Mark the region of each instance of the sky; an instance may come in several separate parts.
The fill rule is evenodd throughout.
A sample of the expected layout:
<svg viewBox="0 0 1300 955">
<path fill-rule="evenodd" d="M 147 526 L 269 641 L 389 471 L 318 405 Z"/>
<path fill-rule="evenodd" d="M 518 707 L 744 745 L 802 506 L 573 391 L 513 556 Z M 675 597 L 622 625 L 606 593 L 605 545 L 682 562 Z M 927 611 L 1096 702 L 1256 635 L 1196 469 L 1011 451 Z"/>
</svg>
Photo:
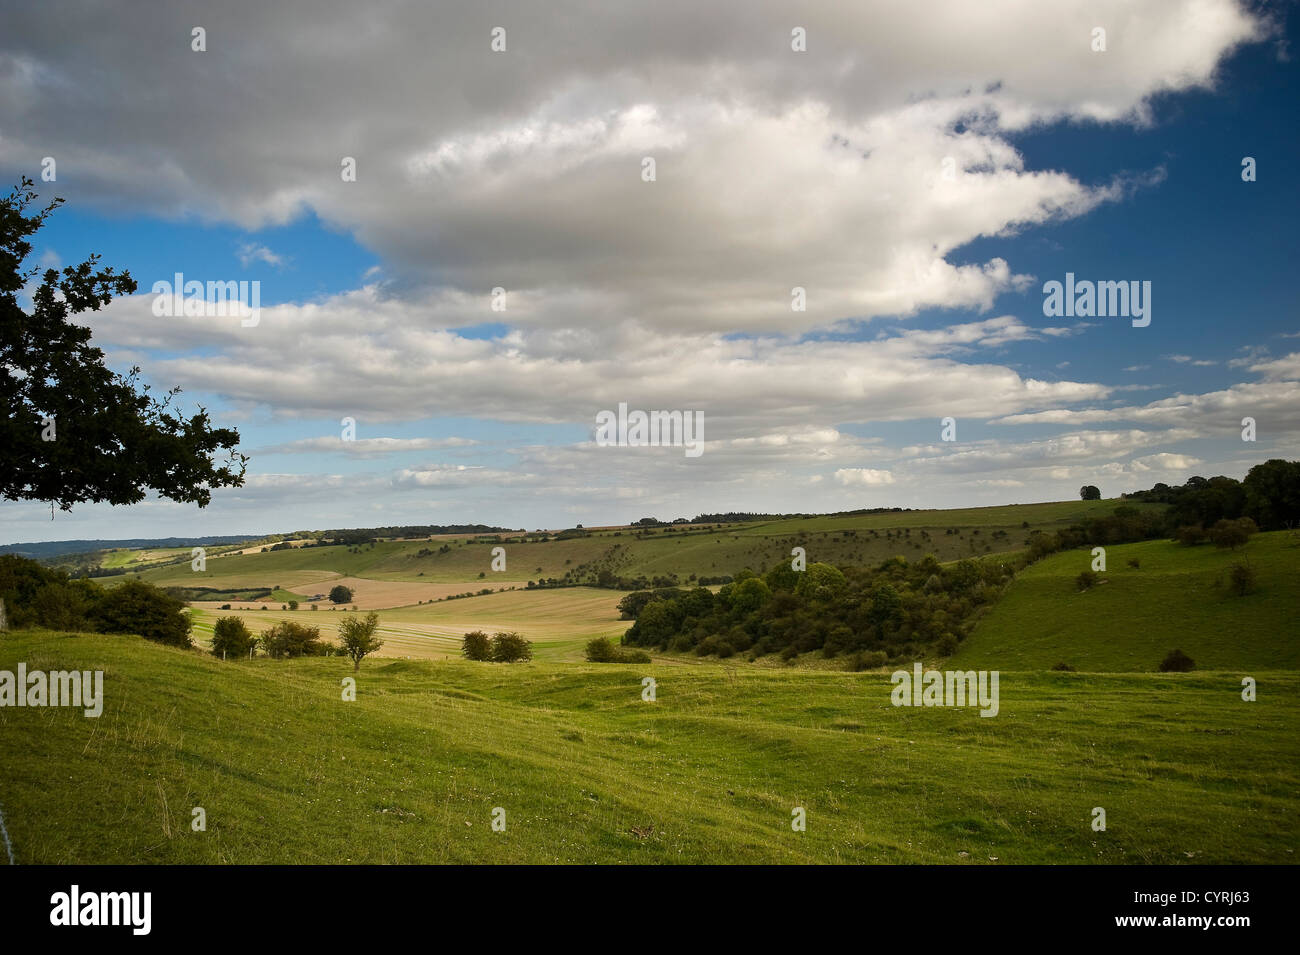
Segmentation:
<svg viewBox="0 0 1300 955">
<path fill-rule="evenodd" d="M 843 3 L 373 2 L 87 3 L 0 3 L 0 170 L 7 185 L 29 175 L 43 197 L 67 200 L 36 238 L 31 264 L 63 268 L 94 254 L 137 279 L 139 292 L 81 317 L 116 371 L 140 365 L 145 380 L 238 431 L 249 462 L 245 486 L 216 491 L 208 508 L 153 499 L 128 507 L 85 505 L 54 514 L 41 502 L 0 502 L 0 541 L 271 533 L 335 527 L 475 523 L 535 529 L 675 518 L 720 511 L 821 512 L 877 507 L 958 507 L 1072 499 L 1089 483 L 1105 496 L 1300 456 L 1300 328 L 1295 272 L 1300 191 L 1296 4 L 1200 0 L 1013 0 Z M 702 453 L 603 441 L 597 416 L 619 409 L 684 412 L 703 424 Z M 1125 315 L 1050 314 L 1050 286 L 1067 277 L 1142 291 Z M 166 314 L 175 274 L 190 282 L 257 282 L 256 318 L 204 302 Z"/>
</svg>

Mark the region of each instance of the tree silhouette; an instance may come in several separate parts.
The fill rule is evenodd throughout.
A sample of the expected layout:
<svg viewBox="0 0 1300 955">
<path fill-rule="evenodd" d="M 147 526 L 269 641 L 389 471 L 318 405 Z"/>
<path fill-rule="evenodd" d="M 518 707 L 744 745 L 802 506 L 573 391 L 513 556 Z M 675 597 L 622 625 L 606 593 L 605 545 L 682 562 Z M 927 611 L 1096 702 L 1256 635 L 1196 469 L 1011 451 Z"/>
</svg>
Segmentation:
<svg viewBox="0 0 1300 955">
<path fill-rule="evenodd" d="M 25 176 L 18 188 L 0 200 L 0 497 L 18 500 L 43 500 L 69 511 L 76 502 L 107 502 L 114 505 L 140 502 L 151 489 L 167 499 L 207 505 L 213 488 L 242 485 L 247 458 L 234 450 L 240 440 L 237 430 L 213 427 L 204 408 L 187 418 L 171 406 L 180 389 L 171 389 L 161 401 L 151 396 L 149 385 L 139 385 L 139 367 L 122 376 L 104 367 L 104 353 L 90 343 L 91 331 L 68 320 L 75 314 L 99 310 L 115 296 L 134 294 L 137 286 L 129 273 L 98 267 L 99 255 L 61 271 L 46 269 L 33 293 L 31 315 L 19 307 L 17 296 L 38 271 L 21 267 L 33 248 L 28 240 L 63 201 L 56 198 L 41 211 L 27 212 L 37 195 Z M 213 458 L 224 450 L 227 459 L 218 466 Z"/>
</svg>

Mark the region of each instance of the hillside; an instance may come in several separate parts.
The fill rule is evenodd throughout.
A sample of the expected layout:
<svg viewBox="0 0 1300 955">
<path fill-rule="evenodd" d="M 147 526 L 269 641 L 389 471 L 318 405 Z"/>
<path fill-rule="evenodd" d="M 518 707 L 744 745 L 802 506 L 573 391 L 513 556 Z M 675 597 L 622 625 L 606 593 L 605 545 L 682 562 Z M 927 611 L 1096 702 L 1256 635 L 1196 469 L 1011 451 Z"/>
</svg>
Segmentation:
<svg viewBox="0 0 1300 955">
<path fill-rule="evenodd" d="M 780 671 L 713 664 L 688 668 L 366 661 L 354 703 L 340 701 L 340 681 L 351 669 L 339 657 L 230 663 L 128 637 L 27 632 L 0 638 L 0 667 L 103 668 L 106 708 L 97 720 L 66 709 L 0 709 L 5 764 L 0 800 L 19 863 L 837 862 L 998 864 L 1037 863 L 1293 863 L 1298 828 L 1300 677 L 1268 673 L 1258 703 L 1240 702 L 1237 671 L 1180 675 L 1003 674 L 1000 714 L 985 720 L 973 709 L 912 709 L 891 707 L 887 675 Z M 641 677 L 658 679 L 657 703 L 641 702 Z M 807 809 L 807 832 L 791 831 L 792 808 Z M 1107 809 L 1107 832 L 1089 828 L 1096 805 Z M 192 808 L 206 810 L 207 831 L 191 831 Z M 506 809 L 506 831 L 491 830 L 493 807 Z"/>
<path fill-rule="evenodd" d="M 366 585 L 357 583 L 358 606 L 370 609 L 407 605 L 483 588 L 525 587 L 529 580 L 551 579 L 593 583 L 601 571 L 629 579 L 675 576 L 680 583 L 728 576 L 745 567 L 761 570 L 789 560 L 793 546 L 804 547 L 810 560 L 842 565 L 872 565 L 899 554 L 915 560 L 930 552 L 943 561 L 1019 550 L 1033 531 L 1051 532 L 1085 517 L 1110 513 L 1116 501 L 1076 501 L 957 510 L 911 511 L 719 525 L 683 525 L 647 530 L 627 528 L 589 532 L 587 537 L 506 543 L 506 571 L 491 570 L 493 542 L 485 538 L 449 536 L 431 539 L 382 541 L 358 547 L 329 546 L 210 556 L 203 571 L 193 571 L 188 558 L 139 573 L 140 578 L 162 586 L 215 588 L 233 593 L 207 602 L 213 604 L 240 599 L 232 592 L 252 588 L 281 589 L 273 601 L 305 600 L 341 579 L 411 584 L 404 588 L 384 588 L 374 601 Z M 245 605 L 259 607 L 262 601 L 250 599 Z"/>
<path fill-rule="evenodd" d="M 1288 532 L 1259 533 L 1243 548 L 1232 552 L 1207 545 L 1185 547 L 1163 540 L 1106 547 L 1107 570 L 1098 586 L 1080 593 L 1074 580 L 1093 560 L 1087 550 L 1062 551 L 1024 569 L 950 661 L 964 668 L 1047 669 L 1061 662 L 1089 671 L 1152 671 L 1169 651 L 1179 647 L 1205 669 L 1300 668 L 1300 539 Z M 1229 565 L 1245 559 L 1257 570 L 1258 590 L 1244 597 L 1231 596 L 1224 585 Z"/>
</svg>

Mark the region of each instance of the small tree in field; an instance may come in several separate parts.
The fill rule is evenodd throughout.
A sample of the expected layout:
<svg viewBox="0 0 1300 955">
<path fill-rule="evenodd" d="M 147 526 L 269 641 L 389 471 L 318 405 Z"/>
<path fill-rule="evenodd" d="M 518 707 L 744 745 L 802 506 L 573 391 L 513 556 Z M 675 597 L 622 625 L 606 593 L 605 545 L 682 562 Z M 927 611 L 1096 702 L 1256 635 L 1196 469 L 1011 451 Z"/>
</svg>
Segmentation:
<svg viewBox="0 0 1300 955">
<path fill-rule="evenodd" d="M 338 631 L 341 644 L 345 655 L 352 659 L 354 666 L 354 672 L 359 670 L 360 661 L 367 655 L 379 649 L 384 643 L 375 636 L 379 621 L 378 615 L 372 611 L 365 618 L 349 617 L 340 624 Z"/>
<path fill-rule="evenodd" d="M 335 604 L 344 604 L 351 603 L 354 597 L 354 592 L 349 588 L 343 585 L 336 585 L 330 591 L 328 595 L 330 601 Z"/>
<path fill-rule="evenodd" d="M 213 628 L 212 653 L 217 656 L 229 653 L 237 658 L 248 653 L 254 641 L 253 635 L 248 629 L 241 618 L 232 616 L 218 618 Z"/>
<path fill-rule="evenodd" d="M 533 655 L 532 644 L 515 632 L 498 632 L 493 637 L 491 643 L 491 659 L 495 662 L 509 663 L 530 661 Z"/>
<path fill-rule="evenodd" d="M 1080 495 L 1082 500 L 1101 500 L 1101 495 L 1100 490 L 1096 486 L 1086 485 L 1080 488 Z"/>
<path fill-rule="evenodd" d="M 491 659 L 491 648 L 490 639 L 484 631 L 474 631 L 465 634 L 462 646 L 462 652 L 466 659 L 478 661 L 487 661 Z"/>
<path fill-rule="evenodd" d="M 1234 520 L 1221 519 L 1212 526 L 1207 533 L 1211 541 L 1216 547 L 1234 550 L 1238 547 L 1245 545 L 1258 528 L 1254 521 L 1247 517 Z"/>
<path fill-rule="evenodd" d="M 1256 586 L 1256 574 L 1254 568 L 1247 562 L 1233 562 L 1229 570 L 1229 589 L 1236 596 L 1243 597 L 1253 592 Z"/>
</svg>

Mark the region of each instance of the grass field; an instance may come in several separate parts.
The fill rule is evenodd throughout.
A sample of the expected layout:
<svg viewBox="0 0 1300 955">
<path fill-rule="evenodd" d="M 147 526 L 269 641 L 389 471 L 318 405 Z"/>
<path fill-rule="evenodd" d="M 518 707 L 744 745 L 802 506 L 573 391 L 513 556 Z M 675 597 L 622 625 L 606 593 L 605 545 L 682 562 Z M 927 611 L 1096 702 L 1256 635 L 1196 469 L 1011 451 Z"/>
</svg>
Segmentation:
<svg viewBox="0 0 1300 955">
<path fill-rule="evenodd" d="M 231 663 L 126 637 L 28 632 L 0 637 L 0 669 L 103 669 L 106 703 L 98 720 L 69 709 L 0 709 L 0 802 L 20 863 L 766 862 L 1075 863 L 1293 863 L 1299 839 L 1300 675 L 1260 672 L 1259 701 L 1242 702 L 1237 670 L 1181 675 L 1002 673 L 1000 714 L 987 720 L 970 708 L 894 708 L 887 675 L 780 671 L 717 664 L 687 668 L 367 660 L 360 671 L 355 702 L 342 702 L 339 682 L 352 671 L 340 657 Z M 656 703 L 640 699 L 644 676 L 658 679 Z M 795 806 L 807 810 L 807 832 L 790 829 Z M 192 808 L 206 810 L 207 831 L 191 831 Z M 1106 832 L 1089 827 L 1096 806 L 1107 810 Z M 506 810 L 504 833 L 490 827 L 495 807 Z"/>
<path fill-rule="evenodd" d="M 951 664 L 965 668 L 1046 669 L 1063 662 L 1088 671 L 1153 671 L 1171 649 L 1182 649 L 1202 668 L 1300 669 L 1300 540 L 1284 531 L 1257 535 L 1236 552 L 1205 545 L 1188 548 L 1163 540 L 1106 547 L 1107 569 L 1099 585 L 1080 593 L 1074 579 L 1093 562 L 1087 550 L 1061 552 L 1027 567 L 959 649 Z M 1258 576 L 1257 591 L 1244 597 L 1231 596 L 1225 586 L 1228 567 L 1235 561 L 1248 561 Z M 1139 561 L 1139 568 L 1128 566 L 1130 558 Z"/>
<path fill-rule="evenodd" d="M 582 660 L 585 643 L 594 637 L 605 636 L 617 643 L 631 623 L 620 619 L 617 607 L 621 592 L 591 588 L 566 588 L 550 590 L 524 590 L 380 611 L 380 636 L 385 642 L 379 656 L 421 659 L 442 659 L 459 656 L 464 633 L 474 630 L 519 632 L 533 643 L 538 660 Z M 242 611 L 238 614 L 252 631 L 259 632 L 287 618 L 320 629 L 324 637 L 333 640 L 342 619 L 354 615 L 349 611 L 323 609 L 316 611 Z M 233 612 L 206 609 L 191 611 L 195 641 L 209 647 L 214 621 Z"/>
<path fill-rule="evenodd" d="M 217 588 L 224 591 L 260 587 L 280 590 L 274 603 L 307 598 L 341 582 L 355 587 L 360 609 L 399 607 L 470 590 L 523 588 L 528 580 L 559 577 L 581 567 L 605 569 L 624 577 L 676 575 L 684 585 L 694 578 L 730 575 L 745 567 L 763 571 L 790 559 L 792 547 L 803 546 L 809 560 L 844 565 L 873 565 L 900 554 L 913 561 L 931 553 L 943 561 L 1019 550 L 1033 530 L 1052 531 L 1086 516 L 1111 513 L 1118 501 L 1076 501 L 944 511 L 920 511 L 798 519 L 723 525 L 675 526 L 639 536 L 629 529 L 595 531 L 585 538 L 506 544 L 506 571 L 492 570 L 492 544 L 461 536 L 422 540 L 382 541 L 355 549 L 341 546 L 303 548 L 209 556 L 204 571 L 193 571 L 188 560 L 142 570 L 138 576 L 160 586 Z M 109 587 L 123 578 L 104 578 Z"/>
</svg>

